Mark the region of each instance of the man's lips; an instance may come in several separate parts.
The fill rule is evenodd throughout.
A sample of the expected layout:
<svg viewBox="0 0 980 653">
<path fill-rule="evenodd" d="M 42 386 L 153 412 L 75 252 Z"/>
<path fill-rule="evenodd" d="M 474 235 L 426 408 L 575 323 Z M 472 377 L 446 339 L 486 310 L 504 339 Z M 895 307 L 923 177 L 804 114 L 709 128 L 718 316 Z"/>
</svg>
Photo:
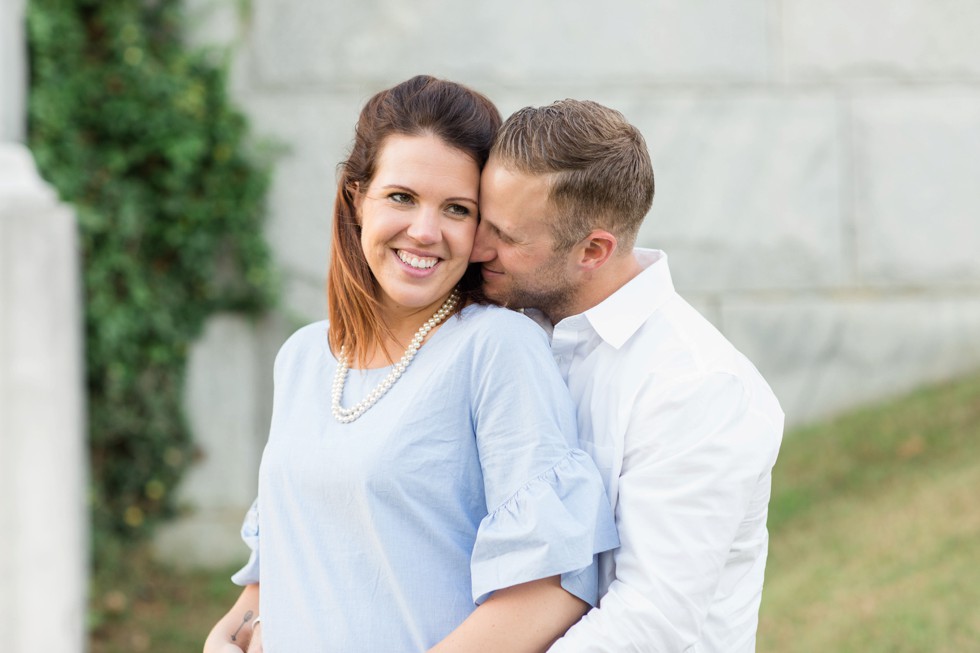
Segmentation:
<svg viewBox="0 0 980 653">
<path fill-rule="evenodd" d="M 494 275 L 498 276 L 505 274 L 501 271 L 495 270 L 490 268 L 485 265 L 482 265 L 481 269 L 484 276 L 494 276 Z"/>
</svg>

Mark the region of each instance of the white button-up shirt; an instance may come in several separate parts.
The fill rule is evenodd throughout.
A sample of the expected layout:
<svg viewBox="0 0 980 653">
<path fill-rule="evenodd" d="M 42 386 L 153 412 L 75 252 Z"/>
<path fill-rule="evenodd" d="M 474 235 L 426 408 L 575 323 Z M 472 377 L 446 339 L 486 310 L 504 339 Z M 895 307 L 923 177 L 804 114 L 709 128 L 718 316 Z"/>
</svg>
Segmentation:
<svg viewBox="0 0 980 653">
<path fill-rule="evenodd" d="M 782 437 L 783 414 L 768 385 L 749 361 L 674 291 L 664 252 L 638 249 L 635 253 L 646 269 L 606 300 L 582 314 L 567 317 L 552 328 L 552 350 L 577 405 L 582 447 L 592 454 L 602 474 L 619 529 L 621 548 L 600 557 L 600 603 L 550 649 L 553 653 L 646 652 L 744 653 L 754 651 L 768 541 L 766 522 L 773 466 Z"/>
</svg>

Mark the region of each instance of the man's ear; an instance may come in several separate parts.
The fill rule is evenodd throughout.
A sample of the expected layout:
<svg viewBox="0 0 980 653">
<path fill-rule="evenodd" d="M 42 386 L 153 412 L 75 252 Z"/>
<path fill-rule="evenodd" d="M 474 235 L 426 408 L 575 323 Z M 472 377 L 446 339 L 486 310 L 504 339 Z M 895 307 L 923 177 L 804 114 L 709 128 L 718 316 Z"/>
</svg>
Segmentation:
<svg viewBox="0 0 980 653">
<path fill-rule="evenodd" d="M 579 266 L 588 272 L 595 272 L 611 259 L 617 248 L 617 238 L 609 232 L 601 229 L 595 229 L 579 244 Z"/>
</svg>

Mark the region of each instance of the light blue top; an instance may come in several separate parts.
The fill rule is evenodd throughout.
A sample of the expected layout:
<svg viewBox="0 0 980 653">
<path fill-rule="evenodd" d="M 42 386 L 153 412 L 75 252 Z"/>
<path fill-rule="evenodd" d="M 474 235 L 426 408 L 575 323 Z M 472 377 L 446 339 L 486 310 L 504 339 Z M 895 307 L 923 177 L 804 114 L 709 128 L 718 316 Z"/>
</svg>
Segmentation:
<svg viewBox="0 0 980 653">
<path fill-rule="evenodd" d="M 327 344 L 326 321 L 300 328 L 283 346 L 276 359 L 273 419 L 260 469 L 258 499 L 246 517 L 242 534 L 253 552 L 248 564 L 232 578 L 238 585 L 259 582 L 263 644 L 268 653 L 341 652 L 346 653 L 411 652 L 428 650 L 458 625 L 494 590 L 562 573 L 564 588 L 594 605 L 597 588 L 595 554 L 619 546 L 613 519 L 595 464 L 577 447 L 575 409 L 550 353 L 545 333 L 527 317 L 498 307 L 470 305 L 429 337 L 401 379 L 367 412 L 351 424 L 340 424 L 330 415 L 331 387 L 337 363 Z M 391 368 L 349 371 L 342 404 L 348 407 L 365 397 Z"/>
</svg>

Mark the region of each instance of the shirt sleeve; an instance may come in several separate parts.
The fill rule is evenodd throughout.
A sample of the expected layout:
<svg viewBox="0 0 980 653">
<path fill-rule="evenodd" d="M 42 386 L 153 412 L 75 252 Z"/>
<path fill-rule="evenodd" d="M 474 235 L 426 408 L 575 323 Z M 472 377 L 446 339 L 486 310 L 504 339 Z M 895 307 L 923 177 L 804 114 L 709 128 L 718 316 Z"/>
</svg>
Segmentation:
<svg viewBox="0 0 980 653">
<path fill-rule="evenodd" d="M 767 540 L 764 527 L 771 472 L 783 426 L 753 406 L 749 392 L 738 378 L 722 372 L 682 380 L 655 394 L 641 390 L 628 422 L 616 513 L 622 546 L 615 553 L 615 577 L 602 601 L 549 650 L 555 653 L 614 651 L 684 652 L 699 640 L 701 630 L 737 534 L 747 514 L 754 511 L 762 522 L 760 541 L 755 543 L 764 557 Z"/>
<path fill-rule="evenodd" d="M 233 583 L 243 586 L 259 582 L 259 572 L 260 568 L 259 555 L 260 536 L 259 519 L 259 499 L 256 498 L 245 515 L 241 529 L 241 537 L 251 552 L 247 564 L 230 578 Z M 305 336 L 311 333 L 324 336 L 328 326 L 325 320 L 302 328 L 289 337 L 277 353 L 274 363 L 273 375 L 274 385 L 273 412 L 278 401 L 278 393 L 289 384 L 283 382 L 283 375 L 287 373 L 288 367 L 295 358 L 299 345 Z"/>
<path fill-rule="evenodd" d="M 241 531 L 241 537 L 251 552 L 250 557 L 245 566 L 234 574 L 230 579 L 237 585 L 244 586 L 259 582 L 259 523 L 258 500 L 257 498 L 245 515 Z"/>
<path fill-rule="evenodd" d="M 494 333 L 485 338 L 476 355 L 471 380 L 474 389 L 472 417 L 483 474 L 488 514 L 480 524 L 471 559 L 472 590 L 475 603 L 479 604 L 494 590 L 560 574 L 565 589 L 593 605 L 596 601 L 597 581 L 596 554 L 618 545 L 614 521 L 599 473 L 590 457 L 577 447 L 577 430 L 573 404 L 550 353 L 544 334 L 529 319 L 516 314 L 495 320 Z"/>
</svg>

